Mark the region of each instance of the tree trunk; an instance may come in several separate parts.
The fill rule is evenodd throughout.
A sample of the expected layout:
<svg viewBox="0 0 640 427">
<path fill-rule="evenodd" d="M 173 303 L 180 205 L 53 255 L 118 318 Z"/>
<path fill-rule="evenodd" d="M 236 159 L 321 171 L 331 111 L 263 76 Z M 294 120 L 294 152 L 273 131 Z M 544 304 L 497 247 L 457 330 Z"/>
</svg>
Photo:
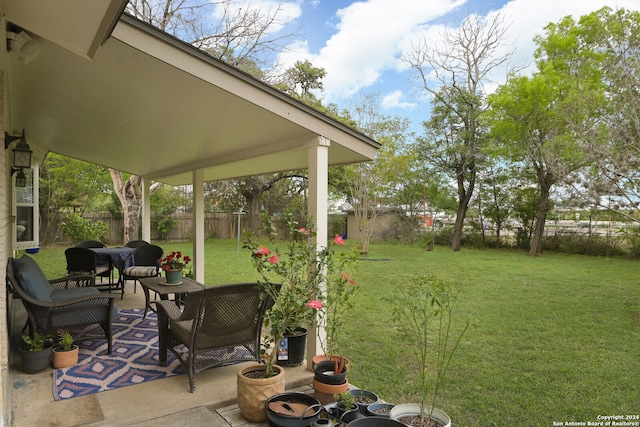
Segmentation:
<svg viewBox="0 0 640 427">
<path fill-rule="evenodd" d="M 452 239 L 451 250 L 454 251 L 461 251 L 461 244 L 464 222 L 475 184 L 476 174 L 475 170 L 471 170 L 468 175 L 468 186 L 466 189 L 464 179 L 462 172 L 458 174 L 458 204 L 456 220 Z"/>
<path fill-rule="evenodd" d="M 124 243 L 139 239 L 139 220 L 142 202 L 141 179 L 140 177 L 133 175 L 125 182 L 121 172 L 113 169 L 109 169 L 112 179 L 114 185 L 114 189 L 121 203 L 123 209 L 124 231 Z"/>
<path fill-rule="evenodd" d="M 545 180 L 541 180 L 541 190 L 536 217 L 536 221 L 533 234 L 530 244 L 529 256 L 536 256 L 542 254 L 542 242 L 547 214 L 549 207 L 549 202 L 550 190 L 553 184 L 551 180 L 547 179 Z"/>
</svg>

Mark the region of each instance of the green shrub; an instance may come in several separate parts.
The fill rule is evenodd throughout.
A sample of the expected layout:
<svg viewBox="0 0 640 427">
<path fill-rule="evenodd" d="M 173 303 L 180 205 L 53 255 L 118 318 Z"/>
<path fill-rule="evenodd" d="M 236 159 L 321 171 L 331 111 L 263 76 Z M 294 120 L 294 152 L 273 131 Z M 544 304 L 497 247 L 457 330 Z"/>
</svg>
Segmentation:
<svg viewBox="0 0 640 427">
<path fill-rule="evenodd" d="M 84 240 L 96 240 L 101 241 L 105 239 L 109 232 L 109 225 L 104 221 L 94 220 L 83 218 L 80 214 L 68 214 L 61 223 L 61 227 L 64 235 L 70 238 L 74 244 L 76 244 Z"/>
</svg>

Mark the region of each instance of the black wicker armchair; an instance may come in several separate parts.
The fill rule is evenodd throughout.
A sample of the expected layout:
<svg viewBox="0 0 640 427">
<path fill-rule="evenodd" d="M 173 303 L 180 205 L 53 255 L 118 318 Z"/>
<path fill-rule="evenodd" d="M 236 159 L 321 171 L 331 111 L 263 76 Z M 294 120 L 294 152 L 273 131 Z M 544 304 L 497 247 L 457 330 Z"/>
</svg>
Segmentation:
<svg viewBox="0 0 640 427">
<path fill-rule="evenodd" d="M 36 331 L 42 334 L 50 334 L 54 336 L 62 329 L 69 331 L 76 341 L 88 338 L 105 338 L 108 342 L 108 355 L 112 350 L 112 336 L 111 321 L 113 314 L 118 312 L 114 302 L 115 296 L 102 294 L 93 286 L 94 277 L 90 275 L 71 275 L 64 278 L 48 281 L 36 261 L 25 255 L 18 259 L 9 258 L 7 265 L 7 285 L 9 291 L 16 294 L 21 300 L 26 310 L 28 317 L 27 323 L 31 337 Z"/>
<path fill-rule="evenodd" d="M 185 308 L 181 311 L 173 301 L 158 301 L 159 361 L 163 365 L 167 359 L 167 350 L 171 350 L 184 366 L 189 378 L 189 392 L 195 391 L 195 374 L 209 368 L 247 361 L 260 361 L 260 342 L 264 312 L 274 304 L 272 299 L 261 300 L 259 286 L 255 283 L 237 283 L 210 287 L 198 292 L 191 292 L 186 295 Z M 182 344 L 188 349 L 187 353 L 176 348 Z"/>
</svg>

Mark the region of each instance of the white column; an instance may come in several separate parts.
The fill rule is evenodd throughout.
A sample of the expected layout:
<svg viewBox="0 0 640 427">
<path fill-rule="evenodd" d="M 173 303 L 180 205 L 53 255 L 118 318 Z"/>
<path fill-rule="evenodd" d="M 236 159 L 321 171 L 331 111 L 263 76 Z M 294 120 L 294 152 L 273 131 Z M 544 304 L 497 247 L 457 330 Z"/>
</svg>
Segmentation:
<svg viewBox="0 0 640 427">
<path fill-rule="evenodd" d="M 327 246 L 328 224 L 328 150 L 331 142 L 325 137 L 317 136 L 317 145 L 310 147 L 308 151 L 308 211 L 311 218 L 317 228 L 316 247 L 319 250 Z M 311 361 L 312 357 L 322 353 L 317 330 L 313 329 L 308 332 L 307 339 L 307 367 L 312 370 L 312 365 Z M 326 292 L 326 286 L 323 285 L 322 292 Z M 324 334 L 324 330 L 320 330 L 320 334 Z"/>
<path fill-rule="evenodd" d="M 151 227 L 150 210 L 151 212 L 150 203 L 150 182 L 144 179 L 141 180 L 142 200 L 142 210 L 141 214 L 142 218 L 141 231 L 141 239 L 151 243 Z"/>
<path fill-rule="evenodd" d="M 193 243 L 193 271 L 195 280 L 201 283 L 205 283 L 204 264 L 205 217 L 204 200 L 204 181 L 202 169 L 193 170 L 193 228 L 194 232 Z"/>
</svg>

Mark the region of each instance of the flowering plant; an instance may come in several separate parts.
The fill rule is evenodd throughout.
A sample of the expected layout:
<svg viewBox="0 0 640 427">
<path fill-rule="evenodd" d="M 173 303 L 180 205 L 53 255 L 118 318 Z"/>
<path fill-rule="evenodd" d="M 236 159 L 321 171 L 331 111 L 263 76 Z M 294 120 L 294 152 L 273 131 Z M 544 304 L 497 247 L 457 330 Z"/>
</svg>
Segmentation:
<svg viewBox="0 0 640 427">
<path fill-rule="evenodd" d="M 164 271 L 175 270 L 183 270 L 186 266 L 192 259 L 187 255 L 183 255 L 181 251 L 174 251 L 161 260 L 161 267 Z"/>
<path fill-rule="evenodd" d="M 263 347 L 267 361 L 267 372 L 275 357 L 274 344 L 279 343 L 283 336 L 289 334 L 299 326 L 306 328 L 319 325 L 332 326 L 330 330 L 336 334 L 342 321 L 334 322 L 334 314 L 342 311 L 325 305 L 325 300 L 335 306 L 342 297 L 349 297 L 353 293 L 347 288 L 346 283 L 354 283 L 350 277 L 351 271 L 341 271 L 344 275 L 334 270 L 343 264 L 349 257 L 338 254 L 331 248 L 326 248 L 318 252 L 315 243 L 316 232 L 312 224 L 306 228 L 300 227 L 291 215 L 286 215 L 287 237 L 286 250 L 281 251 L 276 246 L 274 228 L 269 220 L 263 229 L 272 231 L 269 234 L 272 250 L 257 243 L 250 236 L 244 247 L 251 250 L 251 260 L 261 277 L 259 283 L 265 296 L 270 295 L 276 303 L 265 315 L 265 326 L 270 327 L 270 335 L 263 338 Z M 338 286 L 341 296 L 326 298 L 323 291 L 326 283 L 327 290 Z M 323 341 L 335 345 L 335 335 Z M 344 244 L 343 240 L 337 236 L 333 244 Z M 330 277 L 330 282 L 339 281 L 340 285 L 327 282 Z"/>
</svg>

